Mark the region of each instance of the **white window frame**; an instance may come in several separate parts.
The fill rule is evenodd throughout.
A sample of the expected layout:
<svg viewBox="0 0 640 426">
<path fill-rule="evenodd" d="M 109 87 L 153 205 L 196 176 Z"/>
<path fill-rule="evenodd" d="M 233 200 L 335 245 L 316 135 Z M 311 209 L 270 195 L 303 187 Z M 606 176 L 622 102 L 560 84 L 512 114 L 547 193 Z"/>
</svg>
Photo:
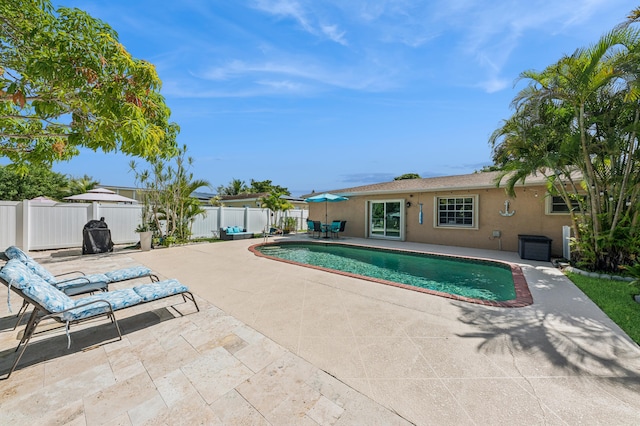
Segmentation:
<svg viewBox="0 0 640 426">
<path fill-rule="evenodd" d="M 564 206 L 565 205 L 566 206 L 560 196 L 554 196 L 548 193 L 546 198 L 547 198 L 546 202 L 545 213 L 548 215 L 570 215 L 570 211 L 554 211 L 553 208 L 554 203 L 553 202 L 553 198 L 556 197 L 561 199 Z M 575 204 L 574 211 L 579 210 L 579 207 Z M 573 201 L 576 202 L 577 204 L 577 201 Z"/>
<path fill-rule="evenodd" d="M 478 202 L 479 198 L 477 194 L 467 194 L 463 195 L 450 195 L 434 196 L 434 215 L 433 224 L 434 228 L 445 229 L 467 229 L 465 230 L 473 229 L 477 230 L 479 221 L 478 218 Z M 472 200 L 472 205 L 471 209 L 472 221 L 471 225 L 455 224 L 456 223 L 448 224 L 440 224 L 440 200 L 445 199 L 466 199 L 469 198 Z"/>
</svg>

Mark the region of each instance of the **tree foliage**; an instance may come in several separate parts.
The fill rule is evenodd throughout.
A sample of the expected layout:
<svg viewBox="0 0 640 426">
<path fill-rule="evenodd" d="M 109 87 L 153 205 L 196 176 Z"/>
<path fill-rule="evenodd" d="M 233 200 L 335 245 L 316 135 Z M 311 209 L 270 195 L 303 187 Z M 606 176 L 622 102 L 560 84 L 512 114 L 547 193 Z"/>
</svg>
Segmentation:
<svg viewBox="0 0 640 426">
<path fill-rule="evenodd" d="M 194 175 L 189 171 L 194 160 L 190 157 L 186 157 L 186 145 L 178 150 L 178 155 L 170 162 L 157 158 L 150 161 L 151 169 L 140 170 L 133 161 L 130 166 L 136 176 L 136 181 L 141 188 L 144 207 L 142 221 L 143 225 L 149 224 L 151 229 L 167 241 L 175 240 L 182 241 L 188 240 L 192 233 L 192 226 L 196 216 L 206 214 L 199 200 L 191 195 L 197 189 L 211 186 L 207 180 L 194 179 Z"/>
<path fill-rule="evenodd" d="M 29 173 L 24 175 L 16 171 L 14 167 L 0 166 L 0 200 L 11 201 L 21 201 L 27 199 L 31 199 L 40 196 L 45 196 L 55 200 L 62 200 L 63 197 L 70 195 L 68 191 L 69 181 L 66 176 L 49 170 L 43 167 L 37 167 L 32 169 Z"/>
<path fill-rule="evenodd" d="M 640 110 L 638 99 L 640 75 L 640 33 L 629 25 L 615 28 L 590 47 L 578 50 L 541 71 L 525 71 L 520 76 L 530 83 L 518 93 L 513 102 L 515 112 L 491 137 L 494 161 L 503 168 L 498 183 L 506 178 L 508 192 L 513 195 L 516 182 L 524 182 L 528 175 L 539 173 L 546 177 L 550 193 L 560 195 L 570 209 L 577 243 L 577 258 L 583 266 L 593 269 L 616 271 L 621 264 L 628 264 L 640 254 L 639 216 L 640 210 L 640 158 L 638 150 L 638 137 Z"/>
<path fill-rule="evenodd" d="M 49 0 L 2 0 L 0 4 L 0 155 L 10 158 L 20 172 L 25 173 L 30 164 L 50 164 L 55 161 L 68 159 L 78 154 L 81 147 L 108 152 L 118 151 L 148 159 L 156 157 L 168 158 L 177 153 L 175 138 L 179 127 L 169 121 L 170 111 L 160 93 L 161 82 L 152 64 L 132 57 L 119 42 L 117 33 L 105 23 L 78 9 L 62 8 L 54 11 Z"/>
<path fill-rule="evenodd" d="M 250 185 L 249 191 L 253 193 L 278 193 L 281 195 L 291 195 L 288 188 L 273 184 L 271 180 L 257 181 L 252 179 Z"/>
<path fill-rule="evenodd" d="M 394 180 L 400 180 L 415 179 L 419 179 L 421 178 L 419 174 L 415 173 L 408 173 L 401 175 L 394 178 Z"/>
<path fill-rule="evenodd" d="M 249 188 L 243 180 L 233 178 L 227 186 L 221 185 L 217 187 L 217 191 L 218 195 L 227 196 L 231 196 L 243 194 L 249 192 Z"/>
</svg>

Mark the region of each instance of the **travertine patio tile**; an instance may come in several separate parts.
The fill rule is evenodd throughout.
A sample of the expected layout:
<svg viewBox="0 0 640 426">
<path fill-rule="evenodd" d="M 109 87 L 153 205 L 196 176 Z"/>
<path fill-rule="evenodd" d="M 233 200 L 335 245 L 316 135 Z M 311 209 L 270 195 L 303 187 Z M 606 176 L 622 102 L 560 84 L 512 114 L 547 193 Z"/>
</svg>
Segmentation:
<svg viewBox="0 0 640 426">
<path fill-rule="evenodd" d="M 270 424 L 264 417 L 235 390 L 231 390 L 210 405 L 211 410 L 216 414 L 224 425 L 266 426 Z"/>
<path fill-rule="evenodd" d="M 193 361 L 180 368 L 209 405 L 210 404 L 253 375 L 253 372 L 223 348 L 219 347 L 200 355 Z"/>
<path fill-rule="evenodd" d="M 87 424 L 95 424 L 104 423 L 121 415 L 142 404 L 152 400 L 158 396 L 158 392 L 150 376 L 146 374 L 140 374 L 129 379 L 104 388 L 96 393 L 87 395 L 84 399 Z"/>
<path fill-rule="evenodd" d="M 112 351 L 108 353 L 108 360 L 113 372 L 116 381 L 123 381 L 141 373 L 146 372 L 146 370 L 142 362 L 135 354 L 130 351 L 130 348 L 124 347 L 116 351 Z"/>
<path fill-rule="evenodd" d="M 68 403 L 80 400 L 89 394 L 97 392 L 116 383 L 108 363 L 103 363 L 63 379 L 58 380 L 35 391 L 29 394 L 24 395 L 3 407 L 3 409 L 17 408 L 36 419 L 41 418 L 58 409 Z"/>
<path fill-rule="evenodd" d="M 154 382 L 160 395 L 163 399 L 167 407 L 172 407 L 183 400 L 188 400 L 199 399 L 205 401 L 193 384 L 184 373 L 181 369 L 177 369 L 164 376 L 154 380 Z"/>
<path fill-rule="evenodd" d="M 323 396 L 321 396 L 313 406 L 308 410 L 307 415 L 309 417 L 320 425 L 334 425 L 344 412 L 344 409 Z"/>
<path fill-rule="evenodd" d="M 248 345 L 234 353 L 234 356 L 254 372 L 257 372 L 261 370 L 283 356 L 287 351 L 281 346 L 275 343 L 271 340 L 264 337 L 260 340 Z"/>
<path fill-rule="evenodd" d="M 108 356 L 101 347 L 98 347 L 87 351 L 73 352 L 61 357 L 55 362 L 49 362 L 45 363 L 45 379 L 44 384 L 46 385 L 81 374 L 87 370 L 94 369 L 96 365 L 109 365 Z"/>
<path fill-rule="evenodd" d="M 309 393 L 311 389 L 305 382 L 314 373 L 315 369 L 311 364 L 289 353 L 287 353 L 280 358 L 245 382 L 239 385 L 236 389 L 243 397 L 271 421 L 267 414 L 283 403 L 285 404 L 277 413 L 288 410 L 296 410 L 308 403 L 308 400 L 316 401 L 320 394 L 315 392 Z M 303 395 L 306 397 L 289 400 L 293 395 Z"/>
<path fill-rule="evenodd" d="M 168 410 L 163 398 L 159 395 L 157 395 L 152 398 L 143 402 L 143 403 L 128 410 L 126 414 L 127 414 L 132 425 L 142 425 L 150 423 L 161 413 L 166 413 Z"/>
</svg>

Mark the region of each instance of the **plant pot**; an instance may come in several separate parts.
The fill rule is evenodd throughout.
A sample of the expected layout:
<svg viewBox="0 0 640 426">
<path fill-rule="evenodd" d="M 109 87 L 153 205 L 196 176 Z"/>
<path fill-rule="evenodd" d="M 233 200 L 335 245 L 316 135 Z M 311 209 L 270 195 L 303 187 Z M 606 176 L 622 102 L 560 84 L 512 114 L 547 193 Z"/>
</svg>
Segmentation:
<svg viewBox="0 0 640 426">
<path fill-rule="evenodd" d="M 151 245 L 153 232 L 151 231 L 146 231 L 144 232 L 139 232 L 140 238 L 140 242 L 141 250 L 144 251 L 148 251 L 151 249 Z"/>
</svg>

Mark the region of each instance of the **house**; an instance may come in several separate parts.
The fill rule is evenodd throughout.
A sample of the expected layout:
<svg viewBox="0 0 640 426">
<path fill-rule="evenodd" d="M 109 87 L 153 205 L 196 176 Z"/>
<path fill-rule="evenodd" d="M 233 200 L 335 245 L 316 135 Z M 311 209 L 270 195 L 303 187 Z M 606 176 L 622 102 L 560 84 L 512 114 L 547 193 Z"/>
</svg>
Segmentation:
<svg viewBox="0 0 640 426">
<path fill-rule="evenodd" d="M 551 254 L 562 255 L 562 227 L 572 225 L 567 207 L 560 197 L 550 196 L 547 191 L 545 178 L 541 175 L 528 177 L 524 184 L 518 183 L 515 188 L 516 197 L 507 197 L 503 184 L 498 188 L 494 182 L 499 172 L 484 172 L 464 175 L 402 180 L 329 191 L 334 194 L 348 197 L 348 201 L 329 203 L 309 203 L 309 218 L 325 221 L 325 208 L 329 220 L 347 220 L 345 236 L 372 238 L 510 251 L 518 251 L 519 235 L 531 235 L 544 236 L 552 239 Z"/>
</svg>

